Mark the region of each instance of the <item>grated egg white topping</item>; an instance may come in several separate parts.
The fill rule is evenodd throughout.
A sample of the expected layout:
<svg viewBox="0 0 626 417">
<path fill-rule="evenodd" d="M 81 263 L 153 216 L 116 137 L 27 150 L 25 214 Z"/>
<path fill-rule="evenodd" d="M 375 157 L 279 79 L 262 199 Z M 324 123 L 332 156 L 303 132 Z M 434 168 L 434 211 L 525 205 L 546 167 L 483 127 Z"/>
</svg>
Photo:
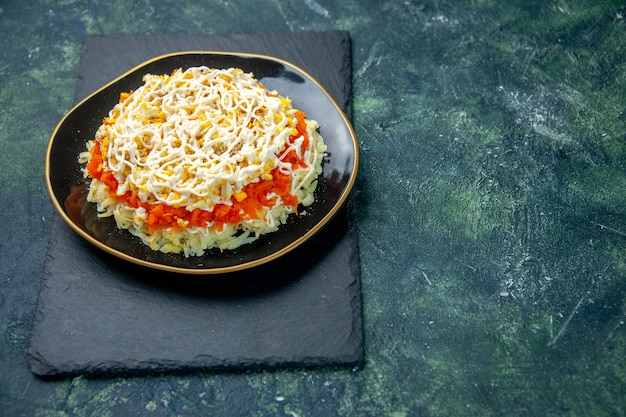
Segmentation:
<svg viewBox="0 0 626 417">
<path fill-rule="evenodd" d="M 143 202 L 185 208 L 190 212 L 196 209 L 211 211 L 219 204 L 227 206 L 246 198 L 244 187 L 249 184 L 272 179 L 272 169 L 291 177 L 290 193 L 298 197 L 298 203 L 311 205 L 326 146 L 317 131 L 319 127 L 315 121 L 305 120 L 309 143 L 307 147 L 303 146 L 305 139 L 296 128 L 296 112 L 289 99 L 269 91 L 250 74 L 238 69 L 213 69 L 203 66 L 176 70 L 170 75 L 144 75 L 143 85 L 120 100 L 100 126 L 93 141 L 88 142 L 88 151 L 81 154 L 80 161 L 87 164 L 91 157 L 90 148 L 99 144 L 103 158 L 103 169 L 113 174 L 119 186 L 113 193 L 100 179 L 92 178 L 88 200 L 97 204 L 101 216 L 114 216 L 119 228 L 128 229 L 153 249 L 165 252 L 183 252 L 187 255 L 202 255 L 205 249 L 215 247 L 231 249 L 256 239 L 261 235 L 275 230 L 296 208 L 282 204 L 280 196 L 270 195 L 276 201 L 257 218 L 247 218 L 236 224 L 226 224 L 221 230 L 211 223 L 204 227 L 190 227 L 180 219 L 177 230 L 165 228 L 149 232 L 145 222 L 148 215 L 144 207 L 130 207 L 110 194 L 122 196 L 131 192 Z M 285 155 L 294 153 L 305 163 L 294 166 Z"/>
</svg>

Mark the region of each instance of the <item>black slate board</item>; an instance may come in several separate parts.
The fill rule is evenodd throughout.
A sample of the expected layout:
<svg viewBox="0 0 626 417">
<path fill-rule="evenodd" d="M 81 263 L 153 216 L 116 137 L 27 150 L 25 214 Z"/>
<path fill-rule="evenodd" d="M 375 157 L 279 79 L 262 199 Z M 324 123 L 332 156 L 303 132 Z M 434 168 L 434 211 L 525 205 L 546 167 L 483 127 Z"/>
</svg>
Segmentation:
<svg viewBox="0 0 626 417">
<path fill-rule="evenodd" d="M 150 270 L 119 260 L 96 249 L 77 235 L 58 217 L 54 218 L 42 283 L 27 358 L 32 372 L 41 376 L 88 374 L 125 374 L 284 367 L 353 366 L 360 364 L 363 357 L 363 344 L 357 240 L 349 203 L 329 225 L 311 240 L 283 258 L 254 269 L 220 276 L 190 276 Z M 88 37 L 85 42 L 76 93 L 77 101 L 114 78 L 146 60 L 165 53 L 192 50 L 247 52 L 275 56 L 296 64 L 317 78 L 350 116 L 351 100 L 350 37 L 345 31 L 199 36 L 134 36 Z"/>
</svg>

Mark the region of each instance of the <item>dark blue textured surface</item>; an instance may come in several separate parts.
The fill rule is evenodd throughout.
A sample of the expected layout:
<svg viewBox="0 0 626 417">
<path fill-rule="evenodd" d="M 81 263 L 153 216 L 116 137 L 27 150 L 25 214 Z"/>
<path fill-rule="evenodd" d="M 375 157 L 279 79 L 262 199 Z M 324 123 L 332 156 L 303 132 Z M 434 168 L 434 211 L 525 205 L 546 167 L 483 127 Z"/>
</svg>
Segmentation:
<svg viewBox="0 0 626 417">
<path fill-rule="evenodd" d="M 0 275 L 0 414 L 70 416 L 109 415 L 194 416 L 353 416 L 624 416 L 626 384 L 626 262 L 626 111 L 626 11 L 623 0 L 526 0 L 292 1 L 257 0 L 199 1 L 176 0 L 5 0 L 0 3 L 0 182 L 0 212 L 5 220 Z M 352 38 L 354 126 L 362 149 L 355 205 L 362 282 L 365 365 L 360 369 L 295 370 L 93 379 L 79 377 L 50 382 L 37 379 L 29 372 L 25 356 L 51 223 L 52 208 L 46 196 L 42 164 L 47 140 L 56 123 L 73 103 L 83 43 L 87 35 L 215 34 L 348 29 Z"/>
</svg>

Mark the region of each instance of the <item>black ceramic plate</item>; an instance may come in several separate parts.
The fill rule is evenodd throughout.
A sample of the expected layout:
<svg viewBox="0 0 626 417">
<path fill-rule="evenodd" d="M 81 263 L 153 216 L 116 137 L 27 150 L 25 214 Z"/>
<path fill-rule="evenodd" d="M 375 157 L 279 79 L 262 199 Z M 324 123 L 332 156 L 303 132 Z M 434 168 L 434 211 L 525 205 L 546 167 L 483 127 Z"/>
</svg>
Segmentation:
<svg viewBox="0 0 626 417">
<path fill-rule="evenodd" d="M 53 204 L 65 222 L 81 236 L 102 250 L 127 261 L 157 269 L 190 274 L 212 274 L 236 271 L 259 265 L 278 258 L 294 249 L 310 238 L 330 221 L 344 204 L 354 183 L 358 165 L 358 147 L 354 132 L 346 116 L 336 102 L 319 83 L 303 70 L 281 59 L 258 55 L 195 51 L 160 56 L 138 66 L 98 90 L 71 109 L 59 123 L 52 134 L 48 146 L 45 163 L 45 172 L 48 188 Z M 254 74 L 266 87 L 292 99 L 294 105 L 320 124 L 320 131 L 328 147 L 328 156 L 325 160 L 314 203 L 306 209 L 306 215 L 290 217 L 289 221 L 276 232 L 262 236 L 259 240 L 230 251 L 211 250 L 201 257 L 189 257 L 152 251 L 127 231 L 117 229 L 112 219 L 97 219 L 94 204 L 85 203 L 77 213 L 67 202 L 86 188 L 78 158 L 79 153 L 85 150 L 86 142 L 94 137 L 95 132 L 111 108 L 118 102 L 120 93 L 136 89 L 143 84 L 142 77 L 146 74 L 168 74 L 178 68 L 185 68 L 202 65 L 217 68 L 237 67 Z"/>
</svg>

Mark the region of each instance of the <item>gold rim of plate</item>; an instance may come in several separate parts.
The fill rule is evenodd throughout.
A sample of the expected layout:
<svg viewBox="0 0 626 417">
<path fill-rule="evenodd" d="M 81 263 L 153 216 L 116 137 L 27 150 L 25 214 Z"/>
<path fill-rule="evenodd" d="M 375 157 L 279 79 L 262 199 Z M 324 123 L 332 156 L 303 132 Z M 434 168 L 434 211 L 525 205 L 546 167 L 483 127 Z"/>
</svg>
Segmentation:
<svg viewBox="0 0 626 417">
<path fill-rule="evenodd" d="M 245 270 L 273 261 L 290 252 L 313 236 L 330 221 L 343 206 L 356 180 L 359 160 L 358 144 L 354 130 L 345 113 L 332 96 L 311 74 L 294 64 L 282 59 L 262 54 L 193 50 L 159 55 L 132 68 L 93 92 L 73 106 L 63 117 L 56 126 L 51 135 L 47 146 L 44 169 L 47 189 L 56 210 L 65 222 L 82 237 L 95 246 L 116 257 L 132 263 L 153 269 L 170 272 L 195 275 L 206 275 L 221 274 Z M 50 178 L 50 160 L 52 147 L 58 131 L 68 117 L 88 100 L 122 79 L 150 64 L 167 58 L 185 55 L 215 55 L 262 59 L 275 62 L 294 69 L 303 74 L 323 91 L 340 115 L 349 131 L 354 151 L 351 175 L 342 193 L 328 213 L 311 229 L 284 247 L 267 255 L 254 260 L 230 266 L 211 268 L 185 268 L 148 261 L 140 259 L 113 248 L 98 240 L 72 221 L 61 204 L 56 197 Z M 185 256 L 181 254 L 177 256 Z"/>
</svg>

